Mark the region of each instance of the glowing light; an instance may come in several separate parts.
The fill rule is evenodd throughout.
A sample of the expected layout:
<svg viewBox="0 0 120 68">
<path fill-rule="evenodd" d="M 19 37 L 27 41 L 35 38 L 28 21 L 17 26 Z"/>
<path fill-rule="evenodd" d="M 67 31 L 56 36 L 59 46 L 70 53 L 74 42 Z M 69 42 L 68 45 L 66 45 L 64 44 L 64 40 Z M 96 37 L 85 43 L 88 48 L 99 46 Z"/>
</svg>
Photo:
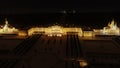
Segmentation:
<svg viewBox="0 0 120 68">
<path fill-rule="evenodd" d="M 38 27 L 33 27 L 35 28 L 30 28 L 28 31 L 28 35 L 36 34 L 43 33 L 45 32 L 46 28 Z"/>
<path fill-rule="evenodd" d="M 93 31 L 84 31 L 83 34 L 83 36 L 88 37 L 92 37 L 93 35 Z"/>
<path fill-rule="evenodd" d="M 118 29 L 117 25 L 113 19 L 110 24 L 109 22 L 108 25 L 108 26 L 103 28 L 103 34 L 115 35 L 119 35 L 119 27 Z"/>
<path fill-rule="evenodd" d="M 37 31 L 37 33 L 44 32 L 45 35 L 50 36 L 55 36 L 60 37 L 67 34 L 67 32 L 75 33 L 79 35 L 80 36 L 82 36 L 82 29 L 80 28 L 73 27 L 69 28 L 71 27 L 66 28 L 56 25 L 48 27 L 42 28 L 44 27 L 38 27 L 32 28 L 28 30 L 28 35 L 36 34 Z"/>
<path fill-rule="evenodd" d="M 48 36 L 52 36 L 52 34 L 48 34 Z"/>
<path fill-rule="evenodd" d="M 59 37 L 63 36 L 61 34 L 57 34 L 58 38 Z"/>
<path fill-rule="evenodd" d="M 0 28 L 0 34 L 13 34 L 18 32 L 18 28 L 17 30 L 16 28 L 9 25 L 7 19 L 5 19 L 5 25 Z"/>
<path fill-rule="evenodd" d="M 21 36 L 27 36 L 27 33 L 24 31 L 19 31 L 18 35 Z"/>
<path fill-rule="evenodd" d="M 49 27 L 48 28 L 46 32 L 46 34 L 48 34 L 50 36 L 63 36 L 61 35 L 63 32 L 62 27 L 57 25 Z"/>
<path fill-rule="evenodd" d="M 120 30 L 117 26 L 117 24 L 113 19 L 111 22 L 110 21 L 106 27 L 103 27 L 103 29 L 94 29 L 93 32 L 94 30 L 94 35 L 120 35 Z"/>
<path fill-rule="evenodd" d="M 81 61 L 80 64 L 81 67 L 83 67 L 87 66 L 87 62 Z"/>
<path fill-rule="evenodd" d="M 88 64 L 85 60 L 79 60 L 79 64 L 81 67 L 85 67 L 89 65 Z"/>
</svg>

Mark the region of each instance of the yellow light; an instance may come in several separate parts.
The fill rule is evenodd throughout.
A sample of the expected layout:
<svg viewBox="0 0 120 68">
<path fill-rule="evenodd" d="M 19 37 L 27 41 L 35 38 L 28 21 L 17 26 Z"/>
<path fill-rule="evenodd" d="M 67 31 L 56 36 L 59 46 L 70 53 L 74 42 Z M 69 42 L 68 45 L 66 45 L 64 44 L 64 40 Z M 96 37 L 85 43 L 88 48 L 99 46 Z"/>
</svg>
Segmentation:
<svg viewBox="0 0 120 68">
<path fill-rule="evenodd" d="M 85 67 L 89 64 L 84 60 L 80 60 L 79 63 L 81 67 Z"/>
<path fill-rule="evenodd" d="M 68 28 L 70 27 L 66 28 L 62 27 L 57 25 L 53 26 L 42 28 L 44 27 L 40 28 L 42 27 L 32 28 L 28 30 L 28 35 L 31 35 L 35 33 L 33 32 L 35 32 L 39 33 L 40 31 L 45 32 L 45 35 L 50 36 L 56 36 L 61 37 L 62 35 L 66 35 L 68 31 L 69 32 L 78 33 L 79 36 L 82 36 L 82 30 L 83 29 L 74 27 L 72 28 Z"/>
<path fill-rule="evenodd" d="M 59 37 L 63 36 L 61 34 L 57 34 L 58 38 Z"/>
<path fill-rule="evenodd" d="M 10 28 L 12 27 L 9 27 L 9 25 L 7 19 L 5 19 L 5 25 L 1 27 L 3 28 L 0 29 L 0 33 L 3 34 L 13 34 L 19 32 L 17 31 L 19 30 L 14 27 Z"/>
<path fill-rule="evenodd" d="M 18 35 L 21 36 L 27 36 L 27 33 L 23 32 L 19 32 Z"/>
<path fill-rule="evenodd" d="M 120 28 L 117 27 L 117 25 L 113 19 L 111 22 L 110 21 L 106 27 L 103 27 L 103 29 L 98 29 L 100 30 L 96 29 L 98 30 L 94 30 L 94 34 L 97 35 L 97 34 L 108 35 L 120 35 Z"/>
<path fill-rule="evenodd" d="M 85 62 L 80 62 L 80 66 L 82 67 L 86 67 L 87 65 L 87 63 Z"/>
<path fill-rule="evenodd" d="M 48 36 L 54 36 L 52 34 L 48 34 Z"/>
<path fill-rule="evenodd" d="M 108 26 L 103 28 L 103 34 L 115 35 L 119 35 L 119 28 L 117 27 L 117 23 L 116 25 L 113 19 L 110 24 L 109 22 L 108 25 Z"/>
<path fill-rule="evenodd" d="M 88 37 L 92 37 L 93 36 L 93 32 L 91 31 L 84 31 L 83 36 Z"/>
</svg>

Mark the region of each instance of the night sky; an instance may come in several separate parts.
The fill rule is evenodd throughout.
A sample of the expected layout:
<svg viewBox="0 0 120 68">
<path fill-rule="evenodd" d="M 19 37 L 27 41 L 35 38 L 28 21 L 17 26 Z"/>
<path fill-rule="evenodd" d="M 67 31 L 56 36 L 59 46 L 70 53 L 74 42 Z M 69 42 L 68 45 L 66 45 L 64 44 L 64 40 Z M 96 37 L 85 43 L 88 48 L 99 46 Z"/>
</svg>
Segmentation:
<svg viewBox="0 0 120 68">
<path fill-rule="evenodd" d="M 120 11 L 119 6 L 120 6 L 118 1 L 114 0 L 113 1 L 109 0 L 80 0 L 78 1 L 74 0 L 72 1 L 68 0 L 70 1 L 60 0 L 41 0 L 43 1 L 35 0 L 2 0 L 0 3 L 0 9 L 1 7 L 0 11 L 1 9 L 0 13 L 4 13 L 8 14 L 7 13 L 9 14 L 14 13 L 12 14 L 19 13 L 32 13 L 47 12 L 58 12 L 60 10 L 67 10 L 65 9 L 72 10 L 70 9 L 74 10 L 77 10 L 79 12 L 115 12 Z"/>
<path fill-rule="evenodd" d="M 5 18 L 7 17 L 10 23 L 11 24 L 16 26 L 19 25 L 21 27 L 27 27 L 29 25 L 43 25 L 47 24 L 48 25 L 52 23 L 52 24 L 57 22 L 61 24 L 79 24 L 89 26 L 99 26 L 103 27 L 105 25 L 113 18 L 118 22 L 119 25 L 120 19 L 120 10 L 119 6 L 120 6 L 119 2 L 115 0 L 114 1 L 104 0 L 83 0 L 75 1 L 77 0 L 72 1 L 58 0 L 52 1 L 54 0 L 41 0 L 43 1 L 37 0 L 4 0 L 0 2 L 0 19 L 1 17 L 0 23 L 4 24 L 3 23 L 4 19 Z M 63 13 L 65 11 L 68 13 Z"/>
</svg>

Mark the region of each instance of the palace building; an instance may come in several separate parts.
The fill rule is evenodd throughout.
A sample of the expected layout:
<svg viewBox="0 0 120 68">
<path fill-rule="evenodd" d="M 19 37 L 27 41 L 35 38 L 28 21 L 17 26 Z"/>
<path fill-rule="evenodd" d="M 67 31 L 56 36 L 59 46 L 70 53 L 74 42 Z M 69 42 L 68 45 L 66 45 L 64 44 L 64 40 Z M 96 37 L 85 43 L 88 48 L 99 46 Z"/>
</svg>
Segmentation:
<svg viewBox="0 0 120 68">
<path fill-rule="evenodd" d="M 55 25 L 47 27 L 33 27 L 27 30 L 28 31 L 23 30 L 19 30 L 9 24 L 8 23 L 7 19 L 5 19 L 5 25 L 2 25 L 0 28 L 0 35 L 14 35 L 23 36 L 27 36 L 28 35 L 29 36 L 35 34 L 43 34 L 49 36 L 56 36 L 60 37 L 64 35 L 71 34 L 76 34 L 81 37 L 93 37 L 97 35 L 120 35 L 120 30 L 117 26 L 117 22 L 116 24 L 114 20 L 113 20 L 109 23 L 108 24 L 105 28 L 104 26 L 103 29 L 99 29 L 85 30 L 81 29 L 83 28 L 77 27 L 64 27 L 57 25 Z"/>
<path fill-rule="evenodd" d="M 81 28 L 73 27 L 74 28 L 70 27 L 64 27 L 56 25 L 48 27 L 45 28 L 43 27 L 38 27 L 32 28 L 28 30 L 28 35 L 37 34 L 42 34 L 40 33 L 44 34 L 43 33 L 46 35 L 51 36 L 60 36 L 68 34 L 74 34 L 72 33 L 77 34 L 80 36 L 82 36 L 82 29 Z"/>
</svg>

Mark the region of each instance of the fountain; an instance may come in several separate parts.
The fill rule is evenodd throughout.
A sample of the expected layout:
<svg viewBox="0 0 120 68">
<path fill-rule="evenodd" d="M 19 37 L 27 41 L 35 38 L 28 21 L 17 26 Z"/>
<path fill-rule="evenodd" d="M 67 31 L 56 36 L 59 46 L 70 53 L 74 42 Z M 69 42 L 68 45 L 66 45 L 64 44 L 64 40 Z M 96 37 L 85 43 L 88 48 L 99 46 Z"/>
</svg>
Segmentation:
<svg viewBox="0 0 120 68">
<path fill-rule="evenodd" d="M 6 34 L 6 35 L 9 34 L 17 34 L 18 33 L 18 29 L 16 29 L 16 28 L 9 25 L 7 19 L 5 19 L 5 25 L 1 26 L 0 31 L 0 33 L 1 35 Z"/>
<path fill-rule="evenodd" d="M 120 30 L 117 26 L 117 25 L 113 19 L 109 24 L 108 22 L 108 26 L 103 28 L 102 33 L 106 35 L 119 35 L 120 34 Z"/>
</svg>

